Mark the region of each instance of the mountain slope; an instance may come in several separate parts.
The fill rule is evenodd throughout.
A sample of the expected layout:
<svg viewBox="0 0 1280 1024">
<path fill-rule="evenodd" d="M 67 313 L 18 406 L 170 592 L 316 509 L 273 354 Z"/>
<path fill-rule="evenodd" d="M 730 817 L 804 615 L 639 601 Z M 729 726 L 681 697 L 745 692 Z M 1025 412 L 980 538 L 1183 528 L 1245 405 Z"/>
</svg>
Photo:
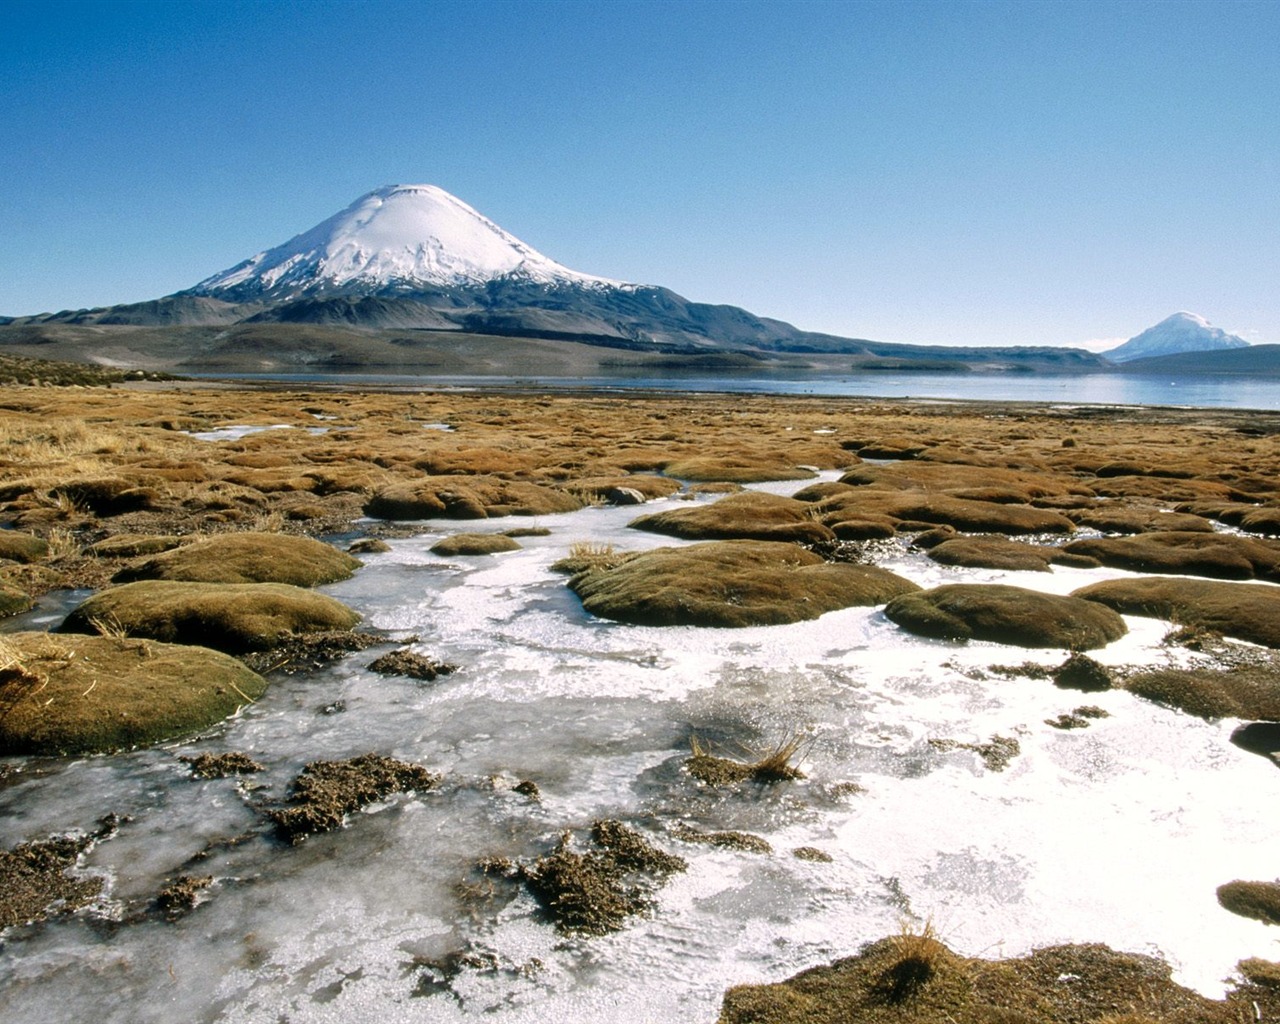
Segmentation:
<svg viewBox="0 0 1280 1024">
<path fill-rule="evenodd" d="M 1112 362 L 1124 363 L 1132 360 L 1194 352 L 1216 351 L 1248 347 L 1249 343 L 1243 339 L 1212 326 L 1207 320 L 1193 313 L 1183 311 L 1174 314 L 1130 339 L 1119 346 L 1103 353 Z"/>
</svg>

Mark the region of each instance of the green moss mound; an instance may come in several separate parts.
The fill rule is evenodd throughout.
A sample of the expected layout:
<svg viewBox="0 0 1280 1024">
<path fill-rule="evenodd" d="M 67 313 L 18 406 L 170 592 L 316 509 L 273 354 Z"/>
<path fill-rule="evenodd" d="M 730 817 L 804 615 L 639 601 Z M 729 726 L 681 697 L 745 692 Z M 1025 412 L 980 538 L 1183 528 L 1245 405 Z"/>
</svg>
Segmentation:
<svg viewBox="0 0 1280 1024">
<path fill-rule="evenodd" d="M 1280 648 L 1280 588 L 1251 584 L 1163 577 L 1103 581 L 1074 591 L 1073 596 L 1100 603 L 1123 613 L 1171 620 L 1273 648 Z"/>
<path fill-rule="evenodd" d="M 816 618 L 826 612 L 853 606 L 876 605 L 918 588 L 907 580 L 873 566 L 825 563 L 818 555 L 791 544 L 757 541 L 722 541 L 677 548 L 663 548 L 635 555 L 616 565 L 587 570 L 572 577 L 568 585 L 582 598 L 584 608 L 593 615 L 639 625 L 695 625 L 728 628 L 789 623 Z"/>
<path fill-rule="evenodd" d="M 460 556 L 477 556 L 507 552 L 521 549 L 521 545 L 516 540 L 502 534 L 466 533 L 455 535 L 442 539 L 430 548 L 431 552 L 445 557 Z"/>
<path fill-rule="evenodd" d="M 88 599 L 70 614 L 58 630 L 64 633 L 117 632 L 172 643 L 198 644 L 234 654 L 271 649 L 302 633 L 348 629 L 359 621 L 359 615 L 332 597 L 286 584 L 233 584 L 142 581 L 108 589 Z"/>
<path fill-rule="evenodd" d="M 1102 647 L 1128 632 L 1119 614 L 1094 603 L 1076 598 L 1045 594 L 1023 588 L 994 584 L 953 584 L 895 598 L 886 606 L 885 615 L 903 628 L 923 636 L 959 640 L 985 640 L 1025 647 L 1084 650 Z"/>
<path fill-rule="evenodd" d="M 745 539 L 813 543 L 833 540 L 835 536 L 831 529 L 814 520 L 812 505 L 790 498 L 756 492 L 746 492 L 725 497 L 713 503 L 665 511 L 640 517 L 629 524 L 630 528 L 693 540 Z"/>
<path fill-rule="evenodd" d="M 351 555 L 311 538 L 273 533 L 237 533 L 218 535 L 162 553 L 120 571 L 112 580 L 118 583 L 152 580 L 237 584 L 252 583 L 278 583 L 307 588 L 348 578 L 362 563 Z"/>
<path fill-rule="evenodd" d="M 857 955 L 809 970 L 774 985 L 741 985 L 726 991 L 719 1024 L 939 1024 L 1088 1024 L 1159 1021 L 1163 1024 L 1235 1024 L 1242 1019 L 1253 1019 L 1260 988 L 1251 985 L 1230 993 L 1226 1001 L 1213 1001 L 1172 981 L 1170 967 L 1157 958 L 1118 952 L 1097 943 L 1048 947 L 1016 959 L 988 960 L 958 956 L 937 940 L 926 927 L 921 934 L 906 933 L 872 942 Z M 1275 1008 L 1264 994 L 1264 1008 Z M 1142 1007 L 1142 1015 L 1134 1016 L 1134 1006 Z"/>
<path fill-rule="evenodd" d="M 151 744 L 199 732 L 256 700 L 266 690 L 267 682 L 232 657 L 204 648 L 107 637 L 16 633 L 5 638 L 16 660 L 0 673 L 0 754 L 64 755 L 97 753 Z"/>
</svg>

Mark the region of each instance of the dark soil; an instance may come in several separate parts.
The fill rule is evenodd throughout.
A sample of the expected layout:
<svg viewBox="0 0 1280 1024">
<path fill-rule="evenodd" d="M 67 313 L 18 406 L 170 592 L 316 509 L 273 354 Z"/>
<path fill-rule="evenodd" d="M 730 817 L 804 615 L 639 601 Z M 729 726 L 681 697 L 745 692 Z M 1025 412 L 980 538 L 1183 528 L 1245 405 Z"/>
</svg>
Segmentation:
<svg viewBox="0 0 1280 1024">
<path fill-rule="evenodd" d="M 422 767 L 371 753 L 342 761 L 319 761 L 309 763 L 294 781 L 291 797 L 292 806 L 268 812 L 281 837 L 294 844 L 304 841 L 310 834 L 340 829 L 347 814 L 396 792 L 430 790 L 438 784 L 440 777 Z"/>
<path fill-rule="evenodd" d="M 241 660 L 259 674 L 277 672 L 290 675 L 315 671 L 351 652 L 360 651 L 386 642 L 386 637 L 350 630 L 322 630 L 318 632 L 291 634 L 271 650 L 249 652 L 239 656 Z"/>
<path fill-rule="evenodd" d="M 1117 952 L 1097 943 L 1048 947 L 1017 959 L 993 960 L 960 957 L 932 937 L 928 929 L 922 935 L 905 934 L 880 940 L 865 947 L 858 955 L 807 971 L 774 985 L 745 985 L 732 988 L 725 995 L 719 1024 L 940 1024 L 1167 1024 L 1238 1024 L 1242 1021 L 1275 1020 L 1280 1003 L 1277 990 L 1249 981 L 1233 990 L 1225 1001 L 1213 1001 L 1173 982 L 1169 965 L 1153 957 Z"/>
<path fill-rule="evenodd" d="M 1280 882 L 1248 881 L 1236 880 L 1218 887 L 1217 896 L 1219 904 L 1233 913 L 1260 921 L 1269 925 L 1280 925 Z"/>
<path fill-rule="evenodd" d="M 707 832 L 687 826 L 680 826 L 674 830 L 673 835 L 680 840 L 691 843 L 707 845 L 746 852 L 767 854 L 772 853 L 772 846 L 763 838 L 755 835 L 738 831 L 727 831 Z"/>
<path fill-rule="evenodd" d="M 179 760 L 189 765 L 194 776 L 203 779 L 219 779 L 234 775 L 247 774 L 263 771 L 265 766 L 255 761 L 247 755 L 239 752 L 230 752 L 223 754 L 212 754 L 208 753 L 192 756 L 181 756 Z"/>
<path fill-rule="evenodd" d="M 1093 719 L 1109 717 L 1109 713 L 1101 708 L 1092 705 L 1078 707 L 1070 713 L 1061 714 L 1055 719 L 1046 719 L 1045 723 L 1055 728 L 1066 730 L 1074 730 L 1087 728 Z"/>
<path fill-rule="evenodd" d="M 822 863 L 829 863 L 833 861 L 832 855 L 818 848 L 809 846 L 803 846 L 792 849 L 792 855 L 798 859 L 811 862 Z"/>
<path fill-rule="evenodd" d="M 1076 653 L 1050 672 L 1056 687 L 1092 692 L 1107 690 L 1112 688 L 1113 682 L 1111 675 L 1104 666 L 1086 655 Z"/>
<path fill-rule="evenodd" d="M 156 896 L 156 906 L 167 917 L 172 920 L 193 909 L 213 882 L 213 876 L 198 876 L 179 875 Z"/>
<path fill-rule="evenodd" d="M 572 834 L 565 832 L 554 851 L 522 869 L 521 877 L 561 931 L 601 935 L 621 928 L 627 918 L 652 907 L 652 891 L 671 874 L 685 870 L 686 862 L 653 846 L 637 832 L 615 820 L 596 820 L 591 829 L 592 850 L 584 854 L 571 850 Z"/>
<path fill-rule="evenodd" d="M 105 881 L 99 877 L 77 877 L 69 872 L 77 866 L 79 858 L 97 842 L 114 834 L 120 822 L 113 815 L 101 820 L 98 830 L 88 835 L 64 836 L 21 844 L 8 851 L 0 851 L 0 929 L 44 919 L 56 913 L 73 911 L 90 903 L 101 894 Z"/>
<path fill-rule="evenodd" d="M 1020 745 L 1015 738 L 994 735 L 989 742 L 980 744 L 966 743 L 950 739 L 928 739 L 929 746 L 941 751 L 961 749 L 977 753 L 984 763 L 987 769 L 994 772 L 1001 772 L 1009 765 L 1013 758 L 1020 754 Z"/>
<path fill-rule="evenodd" d="M 400 676 L 427 681 L 433 681 L 439 676 L 457 671 L 458 665 L 438 661 L 403 648 L 381 656 L 368 665 L 368 669 L 381 675 Z"/>
</svg>

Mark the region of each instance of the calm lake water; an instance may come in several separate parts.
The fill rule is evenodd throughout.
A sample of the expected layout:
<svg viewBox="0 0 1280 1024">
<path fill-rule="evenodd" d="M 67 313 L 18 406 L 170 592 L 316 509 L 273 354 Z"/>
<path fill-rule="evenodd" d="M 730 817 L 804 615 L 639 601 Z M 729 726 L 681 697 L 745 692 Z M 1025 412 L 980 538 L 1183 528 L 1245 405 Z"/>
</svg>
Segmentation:
<svg viewBox="0 0 1280 1024">
<path fill-rule="evenodd" d="M 1077 375 L 880 373 L 860 375 L 752 376 L 741 374 L 566 377 L 540 376 L 423 376 L 400 374 L 305 374 L 281 373 L 248 375 L 196 374 L 192 376 L 298 383 L 345 383 L 353 385 L 399 386 L 407 389 L 448 387 L 469 388 L 517 387 L 582 388 L 609 390 L 659 390 L 769 394 L 998 401 L 1026 401 L 1092 405 L 1128 405 L 1214 407 L 1268 410 L 1280 410 L 1280 379 L 1219 376 L 1176 378 L 1131 374 L 1099 374 Z"/>
</svg>

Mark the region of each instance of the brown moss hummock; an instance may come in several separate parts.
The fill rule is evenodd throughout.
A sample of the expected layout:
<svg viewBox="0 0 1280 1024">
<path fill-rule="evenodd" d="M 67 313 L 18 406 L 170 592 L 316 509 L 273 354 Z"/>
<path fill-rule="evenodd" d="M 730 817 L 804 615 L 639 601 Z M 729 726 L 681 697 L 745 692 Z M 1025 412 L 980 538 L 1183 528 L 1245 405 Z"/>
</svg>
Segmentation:
<svg viewBox="0 0 1280 1024">
<path fill-rule="evenodd" d="M 1236 880 L 1217 887 L 1217 899 L 1221 906 L 1235 914 L 1257 920 L 1269 925 L 1280 925 L 1280 881 L 1244 881 Z"/>
<path fill-rule="evenodd" d="M 59 628 L 60 633 L 115 632 L 173 643 L 199 644 L 234 654 L 272 649 L 286 643 L 297 634 L 349 629 L 359 621 L 359 615 L 332 597 L 307 589 L 285 584 L 228 584 L 147 580 L 110 588 L 91 597 L 71 613 Z"/>
<path fill-rule="evenodd" d="M 1280 648 L 1280 587 L 1249 583 L 1239 583 L 1157 576 L 1148 578 L 1119 579 L 1096 583 L 1074 591 L 1072 596 L 1101 603 L 1121 613 L 1160 618 L 1274 648 Z"/>
<path fill-rule="evenodd" d="M 290 807 L 271 811 L 269 815 L 283 838 L 296 845 L 312 834 L 341 829 L 346 815 L 396 792 L 423 791 L 435 788 L 441 777 L 420 766 L 371 753 L 341 761 L 319 761 L 308 763 L 293 782 Z"/>
<path fill-rule="evenodd" d="M 1001 584 L 950 584 L 896 598 L 885 607 L 886 617 L 905 629 L 924 636 L 960 640 L 985 640 L 1036 648 L 1063 648 L 1077 651 L 1102 647 L 1128 632 L 1119 614 L 1078 598 L 1058 596 Z M 1098 615 L 1100 609 L 1110 614 Z"/>
<path fill-rule="evenodd" d="M 521 546 L 515 539 L 500 533 L 465 533 L 452 535 L 437 542 L 429 549 L 433 553 L 444 557 L 463 556 L 478 556 L 520 550 Z"/>
<path fill-rule="evenodd" d="M 811 619 L 840 608 L 881 604 L 893 597 L 918 589 L 916 585 L 886 570 L 874 566 L 826 563 L 821 557 L 794 544 L 760 541 L 723 541 L 647 551 L 616 563 L 576 574 L 568 584 L 583 600 L 583 606 L 590 614 L 638 625 L 695 625 L 728 628 L 789 623 Z"/>
<path fill-rule="evenodd" d="M 119 571 L 113 582 L 122 583 L 140 580 L 158 580 L 231 584 L 276 583 L 310 587 L 346 579 L 362 564 L 358 559 L 329 545 L 310 538 L 277 533 L 236 533 L 217 535 L 161 553 Z"/>
<path fill-rule="evenodd" d="M 6 638 L 16 651 L 21 665 L 0 673 L 0 755 L 23 754 L 55 755 L 97 753 L 150 744 L 199 732 L 256 700 L 266 690 L 267 682 L 235 659 L 205 648 L 99 636 L 63 636 L 40 633 L 15 633 Z"/>
</svg>

